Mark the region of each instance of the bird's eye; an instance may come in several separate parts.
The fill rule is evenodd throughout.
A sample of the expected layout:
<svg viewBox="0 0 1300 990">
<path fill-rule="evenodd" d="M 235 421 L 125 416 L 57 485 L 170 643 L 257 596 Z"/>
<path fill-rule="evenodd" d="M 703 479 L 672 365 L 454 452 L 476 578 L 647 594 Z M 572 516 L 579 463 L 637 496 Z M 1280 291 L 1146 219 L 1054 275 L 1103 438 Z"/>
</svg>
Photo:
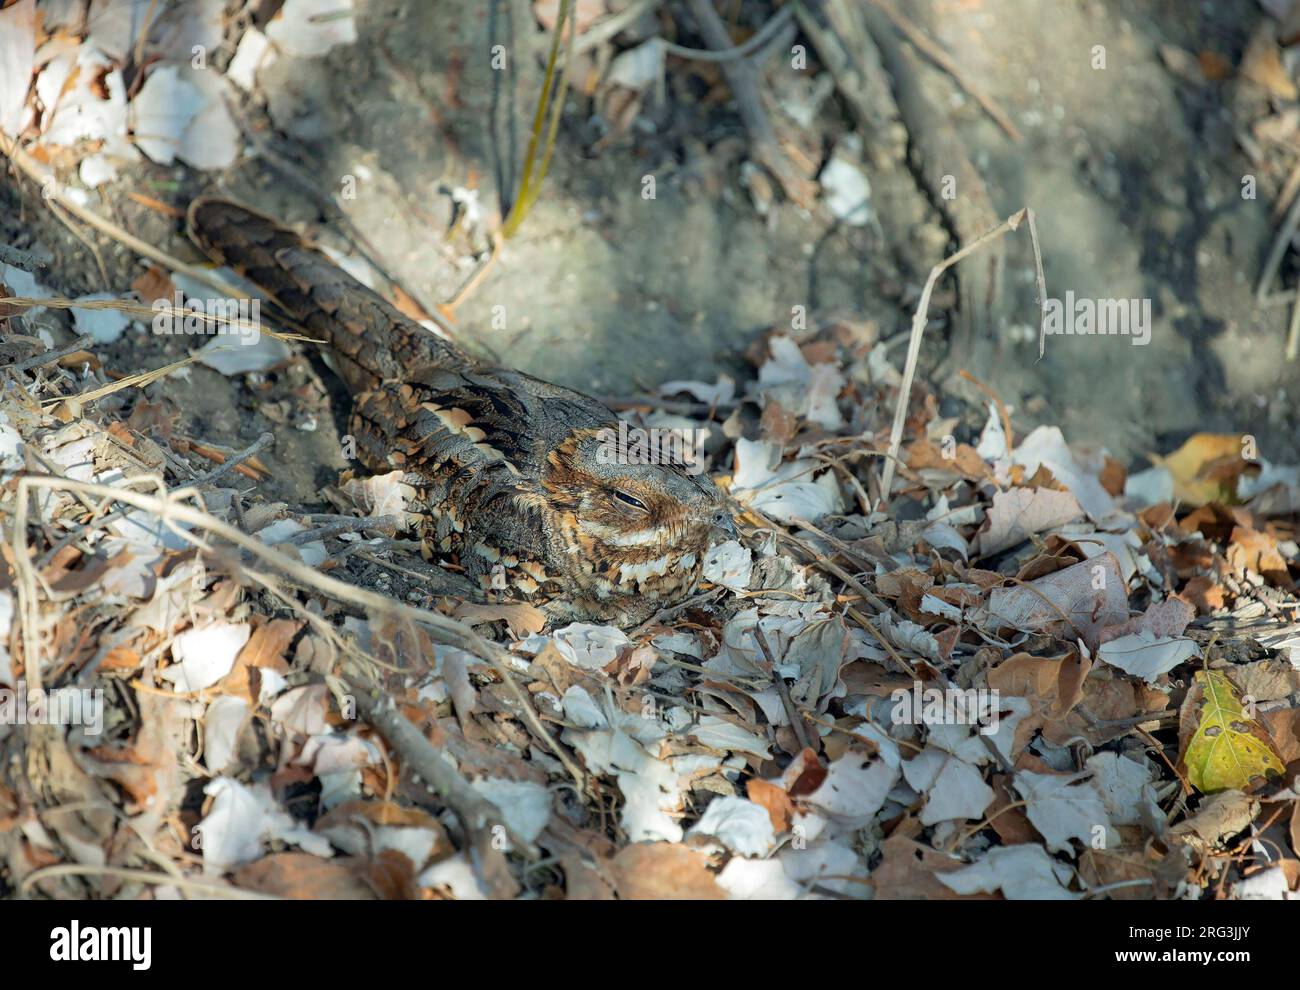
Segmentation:
<svg viewBox="0 0 1300 990">
<path fill-rule="evenodd" d="M 636 498 L 622 491 L 615 490 L 613 494 L 616 499 L 632 507 L 641 511 L 647 511 L 646 505 Z"/>
</svg>

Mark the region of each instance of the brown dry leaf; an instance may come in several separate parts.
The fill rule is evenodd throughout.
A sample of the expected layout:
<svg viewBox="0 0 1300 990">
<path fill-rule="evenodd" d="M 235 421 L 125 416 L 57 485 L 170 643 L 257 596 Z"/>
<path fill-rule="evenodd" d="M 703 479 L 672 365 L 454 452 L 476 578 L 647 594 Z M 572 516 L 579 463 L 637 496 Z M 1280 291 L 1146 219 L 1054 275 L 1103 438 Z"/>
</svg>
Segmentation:
<svg viewBox="0 0 1300 990">
<path fill-rule="evenodd" d="M 130 283 L 131 289 L 135 291 L 142 301 L 150 305 L 160 300 L 173 304 L 176 291 L 176 286 L 170 277 L 161 268 L 152 265 Z"/>
<path fill-rule="evenodd" d="M 1234 69 L 1231 62 L 1218 53 L 1208 50 L 1203 50 L 1197 53 L 1197 59 L 1203 73 L 1208 80 L 1216 82 L 1228 80 L 1234 75 Z"/>
<path fill-rule="evenodd" d="M 986 819 L 1002 841 L 1003 845 L 1011 845 L 1041 842 L 1042 837 L 1029 821 L 1023 807 L 1016 807 L 1005 810 L 1018 801 L 1018 796 L 1011 793 L 1010 778 L 1007 774 L 997 774 L 991 779 L 995 797 L 993 803 L 989 805 L 985 812 Z"/>
<path fill-rule="evenodd" d="M 89 771 L 119 783 L 133 802 L 148 809 L 146 813 L 160 818 L 168 812 L 168 801 L 179 797 L 180 780 L 180 754 L 185 752 L 189 725 L 187 703 L 142 692 L 138 697 L 140 725 L 134 739 L 126 745 L 105 744 L 87 752 L 83 757 Z"/>
<path fill-rule="evenodd" d="M 934 469 L 957 474 L 969 480 L 983 480 L 992 478 L 992 472 L 989 466 L 973 447 L 964 443 L 957 444 L 950 450 L 951 456 L 946 458 L 943 451 L 923 436 L 905 449 L 905 460 L 908 467 L 914 470 Z"/>
<path fill-rule="evenodd" d="M 620 900 L 651 899 L 684 899 L 717 900 L 726 899 L 726 894 L 717 884 L 705 855 L 681 845 L 662 842 L 632 844 L 619 851 L 610 861 L 610 872 L 615 882 Z"/>
<path fill-rule="evenodd" d="M 1127 591 L 1116 556 L 1108 551 L 1090 559 L 1043 576 L 1024 585 L 992 589 L 989 599 L 989 619 L 994 624 L 1030 632 L 1050 631 L 1063 635 L 1081 635 L 1092 650 L 1096 648 L 1099 629 L 1124 621 L 1129 617 Z"/>
<path fill-rule="evenodd" d="M 561 698 L 574 684 L 581 686 L 593 697 L 598 697 L 601 693 L 599 682 L 593 675 L 569 663 L 553 642 L 548 640 L 542 650 L 534 657 L 530 666 L 530 674 L 537 680 L 528 686 L 531 693 L 550 692 Z"/>
<path fill-rule="evenodd" d="M 1207 576 L 1200 576 L 1190 579 L 1178 595 L 1194 606 L 1200 615 L 1207 615 L 1224 607 L 1225 601 L 1224 589 L 1214 579 Z"/>
<path fill-rule="evenodd" d="M 752 777 L 746 784 L 746 793 L 749 800 L 767 810 L 775 831 L 779 835 L 787 831 L 795 809 L 790 797 L 782 787 L 767 781 Z"/>
<path fill-rule="evenodd" d="M 1182 518 L 1177 525 L 1182 532 L 1190 534 L 1200 533 L 1208 540 L 1215 542 L 1226 543 L 1233 529 L 1242 523 L 1243 519 L 1239 518 L 1237 510 L 1218 502 L 1210 502 L 1196 509 Z M 1189 545 L 1185 542 L 1179 545 L 1180 551 Z M 1205 551 L 1208 558 L 1209 551 Z"/>
<path fill-rule="evenodd" d="M 234 871 L 233 880 L 238 887 L 291 899 L 310 900 L 374 900 L 374 894 L 358 880 L 348 862 L 341 859 L 325 859 L 302 852 L 274 853 Z"/>
<path fill-rule="evenodd" d="M 142 658 L 140 653 L 134 649 L 126 646 L 118 646 L 111 649 L 104 657 L 99 666 L 99 670 L 106 672 L 112 671 L 120 673 L 137 669 L 140 664 Z"/>
<path fill-rule="evenodd" d="M 170 441 L 179 417 L 179 411 L 168 402 L 151 403 L 140 398 L 136 403 L 126 424 L 129 429 L 145 435 L 154 435 L 166 441 Z"/>
<path fill-rule="evenodd" d="M 801 797 L 816 792 L 828 775 L 828 770 L 820 761 L 815 751 L 810 748 L 804 748 L 786 768 L 781 779 L 781 784 L 791 798 Z"/>
<path fill-rule="evenodd" d="M 1292 590 L 1294 586 L 1285 561 L 1278 549 L 1276 540 L 1272 535 L 1239 525 L 1232 530 L 1226 557 L 1236 577 L 1241 578 L 1248 572 L 1259 574 L 1277 586 Z"/>
<path fill-rule="evenodd" d="M 545 626 L 546 622 L 544 614 L 534 606 L 524 602 L 516 602 L 497 604 L 482 604 L 465 602 L 458 605 L 453 613 L 454 617 L 472 626 L 491 621 L 505 621 L 513 636 L 520 639 L 541 631 Z"/>
<path fill-rule="evenodd" d="M 313 831 L 328 838 L 335 846 L 347 854 L 360 857 L 369 856 L 375 845 L 376 829 L 422 829 L 432 834 L 433 842 L 423 862 L 412 864 L 408 856 L 402 855 L 408 873 L 417 871 L 430 863 L 438 862 L 455 854 L 455 848 L 442 823 L 422 809 L 404 806 L 388 801 L 355 799 L 343 803 L 331 809 L 313 824 Z"/>
<path fill-rule="evenodd" d="M 590 866 L 577 852 L 564 854 L 558 858 L 565 875 L 566 900 L 616 900 L 610 880 L 601 871 Z"/>
<path fill-rule="evenodd" d="M 625 650 L 602 669 L 624 687 L 639 685 L 648 681 L 659 656 L 654 647 L 647 643 L 629 651 Z"/>
<path fill-rule="evenodd" d="M 1241 76 L 1252 81 L 1282 100 L 1295 101 L 1300 93 L 1282 63 L 1276 37 L 1275 28 L 1271 26 L 1255 33 L 1245 51 L 1239 71 Z"/>
<path fill-rule="evenodd" d="M 1002 695 L 1022 697 L 1030 702 L 1031 710 L 1017 725 L 1012 751 L 1012 759 L 1027 746 L 1034 733 L 1049 723 L 1062 721 L 1080 700 L 1083 686 L 1092 664 L 1075 653 L 1057 659 L 1043 659 L 1021 652 L 988 672 L 988 686 Z"/>
<path fill-rule="evenodd" d="M 985 528 L 978 534 L 980 555 L 989 556 L 1019 544 L 1034 534 L 1066 524 L 1084 515 L 1082 509 L 1073 494 L 1046 487 L 1032 488 L 1025 487 L 996 492 L 988 512 Z"/>
<path fill-rule="evenodd" d="M 1300 759 L 1300 708 L 1283 708 L 1261 713 L 1259 717 L 1267 733 L 1275 745 L 1284 764 L 1291 764 Z"/>
<path fill-rule="evenodd" d="M 1076 707 L 1085 708 L 1099 723 L 1088 722 L 1078 711 L 1072 711 L 1064 720 L 1046 722 L 1043 729 L 1043 738 L 1053 745 L 1064 746 L 1077 736 L 1083 736 L 1096 747 L 1127 733 L 1131 727 L 1128 720 L 1142 713 L 1164 711 L 1167 706 L 1166 696 L 1157 689 L 1103 666 L 1093 670 L 1083 682 L 1082 695 Z"/>
<path fill-rule="evenodd" d="M 407 673 L 424 672 L 429 670 L 431 659 L 434 655 L 433 645 L 426 631 L 406 617 L 386 612 L 378 614 L 368 614 L 371 632 L 371 645 L 374 656 L 382 663 Z"/>
<path fill-rule="evenodd" d="M 68 595 L 78 595 L 98 584 L 106 573 L 115 568 L 127 566 L 135 556 L 128 551 L 123 551 L 110 559 L 99 556 L 85 556 L 78 549 L 68 546 L 53 558 L 42 574 L 45 581 L 54 591 Z"/>
<path fill-rule="evenodd" d="M 901 835 L 895 835 L 881 843 L 882 861 L 869 875 L 877 900 L 991 900 L 1002 899 L 996 895 L 983 893 L 967 896 L 959 895 L 935 878 L 935 874 L 962 869 L 966 864 L 957 858 L 946 856 L 923 844 Z"/>
<path fill-rule="evenodd" d="M 513 751 L 502 746 L 467 738 L 455 718 L 444 718 L 438 720 L 427 735 L 432 745 L 448 754 L 466 777 L 495 777 L 518 781 L 529 781 L 544 785 L 547 781 L 546 772 L 539 763 L 521 758 Z"/>
<path fill-rule="evenodd" d="M 1081 875 L 1090 888 L 1123 884 L 1127 882 L 1142 881 L 1131 886 L 1115 886 L 1109 893 L 1110 897 L 1117 900 L 1149 900 L 1159 892 L 1158 881 L 1153 869 L 1153 864 L 1149 863 L 1142 852 L 1127 849 L 1101 850 L 1089 848 L 1080 853 L 1079 866 Z"/>
<path fill-rule="evenodd" d="M 1178 840 L 1200 848 L 1213 847 L 1228 837 L 1235 835 L 1250 826 L 1260 811 L 1259 801 L 1239 791 L 1230 790 L 1213 795 L 1201 805 L 1195 814 L 1172 827 L 1169 834 Z"/>
<path fill-rule="evenodd" d="M 1234 665 L 1232 673 L 1233 680 L 1240 689 L 1244 698 L 1248 696 L 1258 703 L 1275 701 L 1300 692 L 1300 671 L 1285 659 L 1266 659 L 1249 663 Z"/>
<path fill-rule="evenodd" d="M 236 886 L 291 899 L 306 900 L 346 900 L 415 899 L 415 886 L 409 859 L 393 850 L 385 850 L 373 861 L 354 858 L 325 859 L 302 852 L 274 853 L 236 870 L 233 875 Z"/>
<path fill-rule="evenodd" d="M 896 689 L 911 689 L 914 680 L 910 675 L 888 671 L 883 665 L 870 661 L 853 661 L 841 668 L 840 679 L 844 684 L 849 695 L 871 695 L 877 697 L 890 697 Z"/>
<path fill-rule="evenodd" d="M 1098 480 L 1107 493 L 1117 498 L 1122 497 L 1128 474 L 1127 469 L 1123 463 L 1105 454 L 1102 468 Z"/>
<path fill-rule="evenodd" d="M 784 445 L 790 442 L 798 432 L 799 425 L 798 416 L 788 411 L 774 398 L 768 397 L 765 402 L 760 423 L 762 439 L 771 442 Z"/>
<path fill-rule="evenodd" d="M 1100 631 L 1099 641 L 1104 643 L 1120 637 L 1145 631 L 1157 637 L 1165 638 L 1182 636 L 1195 614 L 1191 605 L 1179 598 L 1171 598 L 1149 606 L 1143 615 L 1132 617 L 1126 622 L 1104 628 Z"/>
<path fill-rule="evenodd" d="M 10 318 L 16 315 L 20 315 L 24 311 L 24 307 L 8 304 L 0 304 L 0 325 L 3 325 Z M 13 290 L 4 282 L 0 279 L 0 295 L 11 298 L 14 294 Z"/>
<path fill-rule="evenodd" d="M 254 617 L 255 627 L 248 640 L 240 651 L 230 672 L 216 687 L 220 693 L 242 698 L 255 706 L 261 694 L 260 669 L 268 669 L 280 674 L 287 674 L 290 668 L 286 656 L 289 646 L 305 624 L 303 620 L 276 619 L 267 621 Z"/>
</svg>

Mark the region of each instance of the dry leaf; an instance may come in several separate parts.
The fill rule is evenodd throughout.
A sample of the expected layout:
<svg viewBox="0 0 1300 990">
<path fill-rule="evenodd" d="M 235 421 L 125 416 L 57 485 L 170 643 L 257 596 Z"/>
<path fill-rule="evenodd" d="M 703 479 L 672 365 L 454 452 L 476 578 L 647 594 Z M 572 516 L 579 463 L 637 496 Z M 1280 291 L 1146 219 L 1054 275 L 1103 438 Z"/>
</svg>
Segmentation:
<svg viewBox="0 0 1300 990">
<path fill-rule="evenodd" d="M 546 622 L 544 614 L 534 606 L 523 602 L 517 602 L 497 604 L 482 604 L 466 602 L 457 606 L 453 613 L 454 616 L 472 626 L 491 621 L 505 621 L 513 636 L 520 639 L 541 631 L 545 626 Z"/>
<path fill-rule="evenodd" d="M 1173 479 L 1175 499 L 1189 506 L 1198 506 L 1215 501 L 1229 503 L 1236 502 L 1236 481 L 1248 465 L 1243 456 L 1243 439 L 1241 435 L 1198 433 L 1189 438 L 1177 451 L 1167 457 L 1154 454 L 1150 455 L 1153 462 L 1168 469 Z"/>
<path fill-rule="evenodd" d="M 632 844 L 619 851 L 611 860 L 610 868 L 620 899 L 685 899 L 718 900 L 727 898 L 707 866 L 708 861 L 705 855 L 681 845 L 661 842 Z"/>
<path fill-rule="evenodd" d="M 1197 671 L 1180 713 L 1180 749 L 1179 766 L 1192 786 L 1203 793 L 1210 794 L 1225 790 L 1246 790 L 1258 779 L 1284 774 L 1286 769 L 1275 744 L 1254 716 L 1246 710 L 1235 688 L 1224 673 L 1216 671 Z"/>
</svg>

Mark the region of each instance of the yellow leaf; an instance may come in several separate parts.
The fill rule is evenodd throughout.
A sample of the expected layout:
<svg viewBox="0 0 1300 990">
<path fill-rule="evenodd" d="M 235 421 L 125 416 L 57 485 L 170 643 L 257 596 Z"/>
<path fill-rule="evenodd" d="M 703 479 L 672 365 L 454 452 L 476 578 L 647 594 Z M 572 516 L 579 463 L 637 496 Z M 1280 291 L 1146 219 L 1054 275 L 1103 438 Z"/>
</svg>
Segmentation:
<svg viewBox="0 0 1300 990">
<path fill-rule="evenodd" d="M 1230 789 L 1245 790 L 1257 779 L 1285 773 L 1285 766 L 1273 741 L 1252 714 L 1247 712 L 1231 682 L 1220 671 L 1198 671 L 1181 715 L 1185 724 L 1193 713 L 1197 718 L 1195 729 L 1187 739 L 1180 762 L 1185 768 L 1188 782 L 1199 791 L 1207 794 Z"/>
<path fill-rule="evenodd" d="M 1153 461 L 1169 470 L 1173 479 L 1174 497 L 1186 505 L 1199 506 L 1209 502 L 1231 504 L 1237 501 L 1236 490 L 1237 479 L 1248 465 L 1242 455 L 1244 438 L 1240 435 L 1199 433 L 1189 438 L 1177 451 L 1167 457 L 1155 454 L 1149 455 Z"/>
</svg>

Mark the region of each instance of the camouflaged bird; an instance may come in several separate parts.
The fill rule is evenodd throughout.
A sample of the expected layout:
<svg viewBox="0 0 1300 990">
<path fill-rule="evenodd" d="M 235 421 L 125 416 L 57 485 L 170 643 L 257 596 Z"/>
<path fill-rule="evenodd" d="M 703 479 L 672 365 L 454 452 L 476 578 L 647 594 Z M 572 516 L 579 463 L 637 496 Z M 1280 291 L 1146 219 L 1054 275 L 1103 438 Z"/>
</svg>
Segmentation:
<svg viewBox="0 0 1300 990">
<path fill-rule="evenodd" d="M 212 258 L 251 279 L 303 332 L 332 344 L 336 368 L 355 399 L 349 430 L 356 439 L 358 459 L 373 472 L 405 471 L 404 481 L 416 489 L 422 540 L 436 556 L 458 562 L 486 593 L 539 604 L 551 623 L 582 619 L 629 627 L 693 591 L 712 538 L 735 533 L 733 521 L 715 484 L 680 464 L 620 463 L 609 455 L 610 430 L 617 432 L 618 418 L 596 399 L 513 370 L 486 366 L 409 319 L 290 230 L 259 214 L 229 201 L 203 197 L 191 205 L 187 220 L 191 239 Z"/>
</svg>

